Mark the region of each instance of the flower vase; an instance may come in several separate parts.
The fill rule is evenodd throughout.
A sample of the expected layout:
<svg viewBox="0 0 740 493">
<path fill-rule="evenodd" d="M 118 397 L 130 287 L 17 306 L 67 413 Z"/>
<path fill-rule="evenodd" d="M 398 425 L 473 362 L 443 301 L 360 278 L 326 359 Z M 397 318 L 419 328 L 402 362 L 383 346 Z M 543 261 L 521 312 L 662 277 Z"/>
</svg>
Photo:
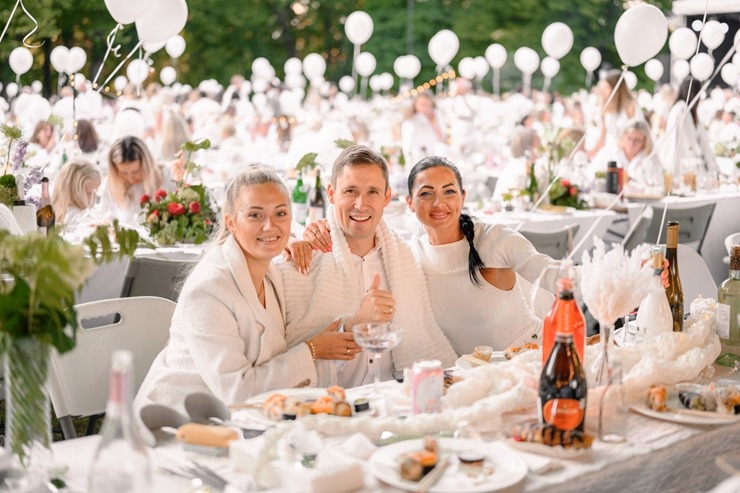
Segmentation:
<svg viewBox="0 0 740 493">
<path fill-rule="evenodd" d="M 45 387 L 47 379 L 50 359 L 50 346 L 32 337 L 14 339 L 7 349 L 4 368 L 6 387 L 6 427 L 5 446 L 18 460 L 29 478 L 45 479 L 52 459 L 51 444 L 51 423 L 49 395 Z"/>
<path fill-rule="evenodd" d="M 609 361 L 609 347 L 611 343 L 614 329 L 613 324 L 605 324 L 600 322 L 600 334 L 601 350 L 597 357 L 597 362 L 595 382 L 596 386 L 599 387 L 606 385 L 608 383 L 610 366 Z"/>
<path fill-rule="evenodd" d="M 623 442 L 626 438 L 626 413 L 623 394 L 622 381 L 622 370 L 619 361 L 609 356 L 609 349 L 611 344 L 614 326 L 610 324 L 601 324 L 601 335 L 602 349 L 599 359 L 598 369 L 596 377 L 596 386 L 603 388 L 599 398 L 598 415 L 598 436 L 601 441 L 615 443 Z"/>
</svg>

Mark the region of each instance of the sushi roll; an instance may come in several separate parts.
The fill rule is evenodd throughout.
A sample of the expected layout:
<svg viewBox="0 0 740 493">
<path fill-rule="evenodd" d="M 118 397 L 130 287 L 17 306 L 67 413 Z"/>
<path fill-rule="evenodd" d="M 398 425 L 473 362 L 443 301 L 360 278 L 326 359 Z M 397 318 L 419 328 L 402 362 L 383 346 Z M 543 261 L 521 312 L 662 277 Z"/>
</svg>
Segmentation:
<svg viewBox="0 0 740 493">
<path fill-rule="evenodd" d="M 667 408 L 666 401 L 667 392 L 665 386 L 659 385 L 654 385 L 649 389 L 648 394 L 648 408 L 658 411 L 666 411 Z"/>
</svg>

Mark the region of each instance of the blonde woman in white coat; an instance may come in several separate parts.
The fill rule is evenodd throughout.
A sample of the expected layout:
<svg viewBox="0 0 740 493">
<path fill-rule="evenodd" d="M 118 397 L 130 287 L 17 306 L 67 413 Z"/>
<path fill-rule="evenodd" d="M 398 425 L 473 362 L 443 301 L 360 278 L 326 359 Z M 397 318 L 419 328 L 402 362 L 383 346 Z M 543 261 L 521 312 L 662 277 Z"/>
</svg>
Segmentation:
<svg viewBox="0 0 740 493">
<path fill-rule="evenodd" d="M 168 345 L 155 360 L 137 396 L 135 404 L 137 409 L 148 403 L 162 404 L 182 411 L 185 396 L 194 392 L 210 393 L 226 403 L 240 402 L 257 393 L 295 386 L 307 379 L 314 385 L 318 380 L 315 359 L 352 359 L 361 349 L 354 342 L 352 334 L 335 332 L 339 322 L 330 325 L 307 343 L 288 349 L 285 338 L 283 288 L 281 276 L 271 260 L 285 248 L 289 238 L 291 219 L 289 194 L 284 184 L 273 172 L 260 168 L 250 168 L 238 175 L 227 189 L 222 221 L 214 245 L 194 269 L 185 283 L 173 316 Z"/>
</svg>

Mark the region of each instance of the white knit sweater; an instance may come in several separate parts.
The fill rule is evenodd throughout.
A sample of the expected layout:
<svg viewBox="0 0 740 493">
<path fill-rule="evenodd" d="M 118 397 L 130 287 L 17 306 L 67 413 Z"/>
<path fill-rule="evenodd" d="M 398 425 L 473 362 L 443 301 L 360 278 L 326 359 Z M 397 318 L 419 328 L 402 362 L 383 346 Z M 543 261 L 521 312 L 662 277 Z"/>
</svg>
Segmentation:
<svg viewBox="0 0 740 493">
<path fill-rule="evenodd" d="M 291 263 L 278 262 L 278 266 L 282 272 L 286 298 L 286 339 L 289 347 L 295 346 L 320 331 L 340 315 L 346 320 L 360 308 L 363 293 L 357 292 L 358 283 L 355 270 L 351 267 L 349 246 L 335 219 L 333 208 L 329 207 L 327 218 L 330 225 L 333 245 L 331 253 L 315 253 L 307 275 L 300 274 Z M 429 301 L 425 278 L 408 246 L 401 237 L 389 229 L 382 221 L 376 230 L 376 239 L 380 245 L 387 279 L 396 304 L 393 321 L 403 327 L 404 331 L 401 343 L 392 352 L 394 367 L 398 370 L 411 366 L 416 359 L 440 359 L 445 366 L 451 366 L 456 358 L 456 354 L 434 319 Z M 319 360 L 321 371 L 319 377 L 319 386 L 333 384 L 337 374 L 330 376 L 330 381 L 321 382 L 324 375 L 331 375 L 334 364 L 326 360 Z"/>
</svg>

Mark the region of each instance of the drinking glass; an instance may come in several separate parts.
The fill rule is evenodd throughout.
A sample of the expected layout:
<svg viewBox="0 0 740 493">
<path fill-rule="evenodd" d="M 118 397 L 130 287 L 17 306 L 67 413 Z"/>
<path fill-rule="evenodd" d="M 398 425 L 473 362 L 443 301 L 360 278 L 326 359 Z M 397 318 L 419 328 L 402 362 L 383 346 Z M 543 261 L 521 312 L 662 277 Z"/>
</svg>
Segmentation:
<svg viewBox="0 0 740 493">
<path fill-rule="evenodd" d="M 372 367 L 374 384 L 374 394 L 380 396 L 379 386 L 380 376 L 380 361 L 383 353 L 394 348 L 400 343 L 403 330 L 400 326 L 394 324 L 370 322 L 371 323 L 361 323 L 353 326 L 353 332 L 356 343 L 368 351 L 369 357 L 373 358 L 373 363 Z"/>
</svg>

